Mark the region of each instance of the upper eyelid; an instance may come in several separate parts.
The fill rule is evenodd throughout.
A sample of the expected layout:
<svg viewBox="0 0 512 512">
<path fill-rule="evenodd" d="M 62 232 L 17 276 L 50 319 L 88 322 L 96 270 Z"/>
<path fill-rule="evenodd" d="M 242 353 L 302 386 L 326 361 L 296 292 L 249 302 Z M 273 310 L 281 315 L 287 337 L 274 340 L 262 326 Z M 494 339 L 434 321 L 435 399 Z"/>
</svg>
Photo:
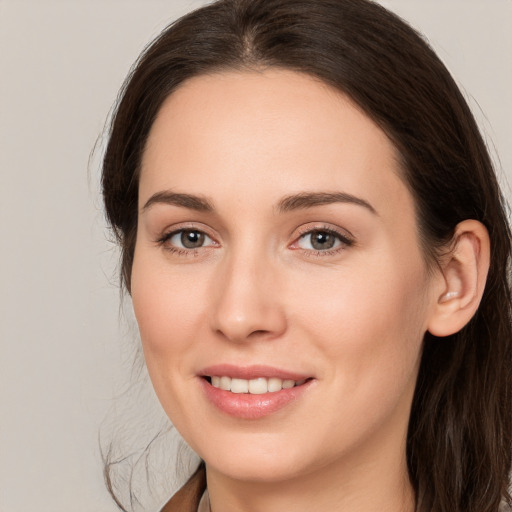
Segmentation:
<svg viewBox="0 0 512 512">
<path fill-rule="evenodd" d="M 336 226 L 330 224 L 322 223 L 316 223 L 314 222 L 305 224 L 294 230 L 294 233 L 298 233 L 295 236 L 292 232 L 292 236 L 294 236 L 294 240 L 309 233 L 317 231 L 325 231 L 337 235 L 341 237 L 349 240 L 355 243 L 355 236 L 347 229 Z"/>
<path fill-rule="evenodd" d="M 211 232 L 213 231 L 205 225 L 201 223 L 191 222 L 184 222 L 168 226 L 160 231 L 159 238 L 171 236 L 182 231 L 196 231 L 201 232 L 213 239 L 216 239 L 215 235 Z"/>
<path fill-rule="evenodd" d="M 215 239 L 206 231 L 200 229 L 190 228 L 184 227 L 186 228 L 182 228 L 170 230 L 163 234 L 166 238 L 169 238 L 183 232 L 196 232 L 200 233 L 213 240 Z"/>
</svg>

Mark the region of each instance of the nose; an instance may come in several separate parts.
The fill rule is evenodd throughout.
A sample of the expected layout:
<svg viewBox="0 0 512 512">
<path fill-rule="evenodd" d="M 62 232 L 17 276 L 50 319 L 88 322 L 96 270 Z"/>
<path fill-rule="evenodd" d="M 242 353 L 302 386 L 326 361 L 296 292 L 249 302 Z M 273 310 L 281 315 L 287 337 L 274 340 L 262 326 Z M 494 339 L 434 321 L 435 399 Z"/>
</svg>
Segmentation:
<svg viewBox="0 0 512 512">
<path fill-rule="evenodd" d="M 212 328 L 216 333 L 233 342 L 245 342 L 258 339 L 275 339 L 285 332 L 287 324 L 280 284 L 281 278 L 274 262 L 254 253 L 250 255 L 244 254 L 232 255 L 221 263 L 222 267 L 216 277 L 216 289 L 213 293 L 212 312 Z"/>
</svg>

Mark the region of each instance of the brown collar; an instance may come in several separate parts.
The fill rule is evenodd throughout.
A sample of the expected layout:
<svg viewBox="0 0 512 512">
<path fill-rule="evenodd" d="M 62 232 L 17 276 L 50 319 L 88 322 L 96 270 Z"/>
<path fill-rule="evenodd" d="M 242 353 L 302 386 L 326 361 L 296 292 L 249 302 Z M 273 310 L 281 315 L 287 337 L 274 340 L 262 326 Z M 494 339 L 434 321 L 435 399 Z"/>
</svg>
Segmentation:
<svg viewBox="0 0 512 512">
<path fill-rule="evenodd" d="M 197 512 L 198 506 L 202 496 L 206 488 L 206 476 L 204 464 L 202 462 L 196 471 L 185 484 L 167 503 L 161 510 L 161 512 Z"/>
</svg>

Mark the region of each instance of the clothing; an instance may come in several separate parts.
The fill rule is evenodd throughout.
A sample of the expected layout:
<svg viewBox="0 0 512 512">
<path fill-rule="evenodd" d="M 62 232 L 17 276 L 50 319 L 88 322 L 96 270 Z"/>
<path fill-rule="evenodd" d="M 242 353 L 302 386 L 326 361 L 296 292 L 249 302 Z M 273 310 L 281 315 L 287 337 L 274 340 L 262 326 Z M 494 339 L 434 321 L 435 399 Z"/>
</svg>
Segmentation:
<svg viewBox="0 0 512 512">
<path fill-rule="evenodd" d="M 206 488 L 206 474 L 203 462 L 187 482 L 164 506 L 161 510 L 161 512 L 202 512 L 198 507 L 204 494 L 204 498 L 201 504 L 201 508 L 209 510 L 208 494 L 205 492 Z"/>
<path fill-rule="evenodd" d="M 198 507 L 197 512 L 211 512 L 210 502 L 209 497 L 208 489 L 206 489 L 203 494 L 202 496 Z"/>
</svg>

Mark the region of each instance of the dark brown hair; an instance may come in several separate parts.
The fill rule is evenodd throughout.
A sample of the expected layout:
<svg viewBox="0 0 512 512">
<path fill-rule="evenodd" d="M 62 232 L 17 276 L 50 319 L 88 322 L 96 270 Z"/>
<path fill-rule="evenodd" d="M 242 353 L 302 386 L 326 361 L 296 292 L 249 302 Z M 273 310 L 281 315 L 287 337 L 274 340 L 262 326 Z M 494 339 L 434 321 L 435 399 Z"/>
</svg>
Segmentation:
<svg viewBox="0 0 512 512">
<path fill-rule="evenodd" d="M 124 85 L 113 117 L 103 170 L 103 193 L 107 216 L 122 248 L 122 277 L 129 292 L 137 224 L 138 172 L 149 131 L 164 99 L 189 78 L 218 71 L 278 67 L 313 75 L 347 95 L 386 132 L 402 158 L 403 178 L 414 197 L 422 243 L 427 260 L 433 264 L 454 233 L 455 226 L 464 219 L 477 219 L 487 227 L 491 241 L 491 266 L 481 306 L 469 324 L 459 332 L 441 340 L 427 333 L 411 415 L 407 443 L 407 459 L 411 482 L 416 492 L 417 512 L 497 512 L 501 498 L 508 500 L 508 475 L 511 463 L 511 299 L 509 277 L 511 238 L 503 203 L 488 153 L 470 109 L 448 71 L 422 37 L 398 17 L 369 0 L 221 0 L 193 12 L 169 26 L 143 53 Z"/>
</svg>

